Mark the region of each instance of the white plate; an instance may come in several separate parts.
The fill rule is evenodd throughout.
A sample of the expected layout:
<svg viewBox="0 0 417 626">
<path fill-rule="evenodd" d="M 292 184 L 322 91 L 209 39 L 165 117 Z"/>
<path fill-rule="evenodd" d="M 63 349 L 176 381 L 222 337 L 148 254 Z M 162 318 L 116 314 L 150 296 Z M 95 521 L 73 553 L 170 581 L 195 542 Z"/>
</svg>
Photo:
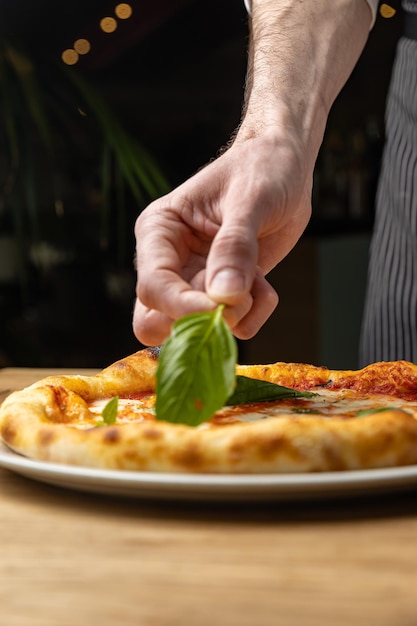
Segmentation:
<svg viewBox="0 0 417 626">
<path fill-rule="evenodd" d="M 402 490 L 417 487 L 417 466 L 357 471 L 329 472 L 310 474 L 268 475 L 256 475 L 176 474 L 95 469 L 30 460 L 17 454 L 0 444 L 0 466 L 28 478 L 66 488 L 96 493 L 129 497 L 154 498 L 166 500 L 243 501 L 300 500 L 304 499 L 329 498 Z"/>
</svg>

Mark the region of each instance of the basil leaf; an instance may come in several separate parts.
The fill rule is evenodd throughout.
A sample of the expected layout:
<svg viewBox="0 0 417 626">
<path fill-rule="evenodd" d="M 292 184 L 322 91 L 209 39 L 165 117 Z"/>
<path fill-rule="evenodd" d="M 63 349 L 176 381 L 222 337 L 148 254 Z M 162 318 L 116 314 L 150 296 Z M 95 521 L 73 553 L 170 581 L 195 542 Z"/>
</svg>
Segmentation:
<svg viewBox="0 0 417 626">
<path fill-rule="evenodd" d="M 306 398 L 318 395 L 312 392 L 305 392 L 299 391 L 272 383 L 268 381 L 260 380 L 238 375 L 236 378 L 236 385 L 233 393 L 228 399 L 226 405 L 237 405 L 251 402 L 276 400 L 286 398 Z"/>
<path fill-rule="evenodd" d="M 159 359 L 156 374 L 156 419 L 176 423 L 184 423 L 190 425 L 197 425 L 208 419 L 225 404 L 226 399 L 233 393 L 235 378 L 235 368 L 237 357 L 237 344 L 222 315 L 224 305 L 220 305 L 215 311 L 188 315 L 180 319 L 174 324 L 171 335 L 163 345 Z"/>
<path fill-rule="evenodd" d="M 359 411 L 356 413 L 356 417 L 363 417 L 369 415 L 370 415 L 381 412 L 395 410 L 404 410 L 397 407 L 393 407 L 387 406 L 388 407 L 375 408 L 364 410 Z"/>
<path fill-rule="evenodd" d="M 116 422 L 118 407 L 118 400 L 119 400 L 118 396 L 115 396 L 106 404 L 102 411 L 103 422 L 108 425 L 112 425 Z"/>
</svg>

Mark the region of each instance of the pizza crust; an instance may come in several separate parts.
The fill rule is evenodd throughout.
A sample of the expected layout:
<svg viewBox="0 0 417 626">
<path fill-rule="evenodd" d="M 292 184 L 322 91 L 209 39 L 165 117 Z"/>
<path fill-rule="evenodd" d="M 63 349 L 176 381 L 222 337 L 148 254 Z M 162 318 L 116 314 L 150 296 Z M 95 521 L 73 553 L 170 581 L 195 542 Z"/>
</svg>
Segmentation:
<svg viewBox="0 0 417 626">
<path fill-rule="evenodd" d="M 95 376 L 56 376 L 46 378 L 23 390 L 12 393 L 0 407 L 0 435 L 5 444 L 15 451 L 33 459 L 91 467 L 141 471 L 209 473 L 283 473 L 335 471 L 397 466 L 417 463 L 417 421 L 413 414 L 400 410 L 388 410 L 358 419 L 309 415 L 282 416 L 262 421 L 195 427 L 158 421 L 149 421 L 83 429 L 75 427 L 80 422 L 91 419 L 88 403 L 103 398 L 133 394 L 154 389 L 157 354 L 154 349 L 145 349 L 115 363 Z M 359 371 L 338 371 L 298 364 L 278 363 L 266 366 L 237 366 L 237 373 L 267 380 L 299 389 L 342 388 L 353 389 L 359 393 L 375 392 L 399 395 L 417 393 L 417 366 L 404 362 L 374 364 Z"/>
</svg>

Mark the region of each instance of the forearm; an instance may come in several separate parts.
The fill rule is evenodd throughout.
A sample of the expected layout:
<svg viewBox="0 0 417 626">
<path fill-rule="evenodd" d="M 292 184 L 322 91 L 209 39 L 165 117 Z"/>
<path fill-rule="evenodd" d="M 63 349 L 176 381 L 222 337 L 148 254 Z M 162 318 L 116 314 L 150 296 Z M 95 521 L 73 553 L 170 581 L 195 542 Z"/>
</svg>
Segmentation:
<svg viewBox="0 0 417 626">
<path fill-rule="evenodd" d="M 293 129 L 302 148 L 305 152 L 306 165 L 313 166 L 321 143 L 329 111 L 336 97 L 347 80 L 359 57 L 367 40 L 372 17 L 366 0 L 252 0 L 251 34 L 245 106 L 242 122 L 236 140 L 240 141 L 253 137 L 274 137 Z"/>
</svg>

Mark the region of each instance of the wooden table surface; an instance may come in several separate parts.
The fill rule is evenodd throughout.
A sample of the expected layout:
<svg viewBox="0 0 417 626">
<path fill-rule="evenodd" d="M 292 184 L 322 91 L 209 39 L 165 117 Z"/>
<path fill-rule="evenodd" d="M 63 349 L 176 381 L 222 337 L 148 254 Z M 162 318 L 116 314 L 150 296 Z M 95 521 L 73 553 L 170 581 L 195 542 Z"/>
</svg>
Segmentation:
<svg viewBox="0 0 417 626">
<path fill-rule="evenodd" d="M 0 624 L 7 626 L 158 626 L 162 625 L 195 626 L 304 626 L 415 626 L 417 622 L 417 491 L 328 501 L 249 504 L 159 502 L 82 493 L 40 483 L 0 469 Z M 0 370 L 0 394 L 26 385 L 50 372 L 43 370 Z"/>
</svg>

